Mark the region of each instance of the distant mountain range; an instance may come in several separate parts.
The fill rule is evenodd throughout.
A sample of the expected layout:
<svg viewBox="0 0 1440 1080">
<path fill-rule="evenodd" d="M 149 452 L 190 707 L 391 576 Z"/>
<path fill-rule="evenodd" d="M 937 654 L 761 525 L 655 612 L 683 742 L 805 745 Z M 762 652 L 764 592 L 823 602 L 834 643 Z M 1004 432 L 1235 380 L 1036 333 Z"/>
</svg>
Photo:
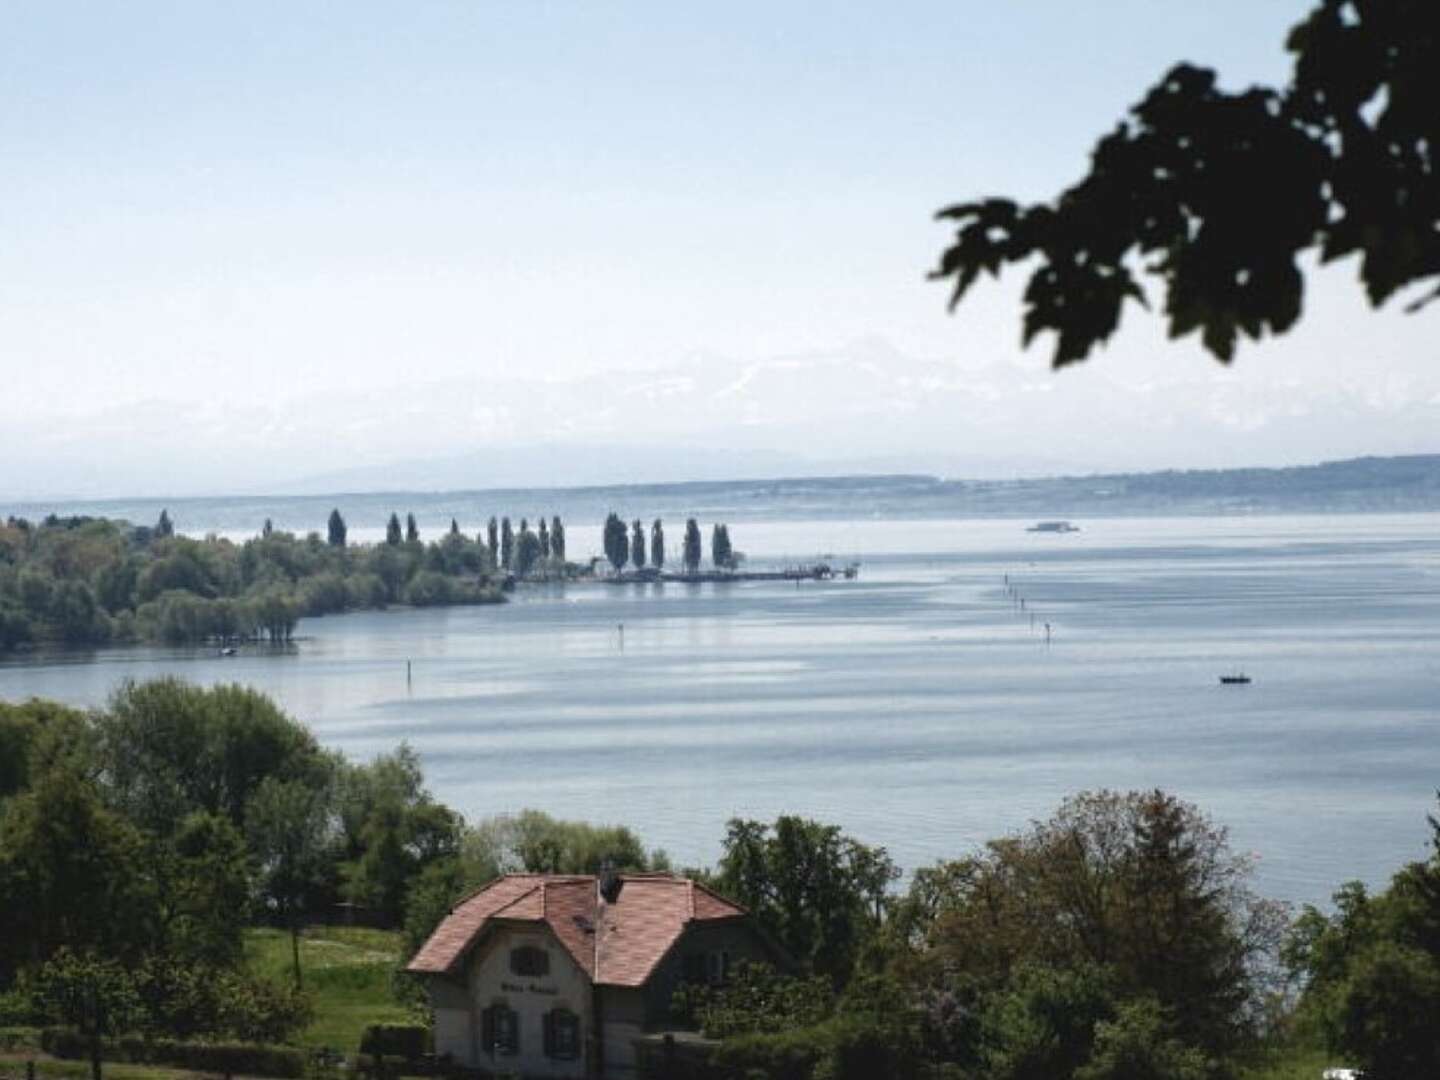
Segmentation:
<svg viewBox="0 0 1440 1080">
<path fill-rule="evenodd" d="M 268 517 L 280 528 L 301 532 L 322 529 L 330 508 L 339 507 L 357 536 L 378 532 L 391 511 L 414 512 L 424 532 L 448 526 L 452 516 L 470 531 L 491 514 L 561 514 L 571 521 L 597 523 L 610 511 L 670 518 L 693 516 L 709 521 L 882 517 L 897 519 L 961 517 L 1066 517 L 1440 511 L 1440 454 L 1396 457 L 1366 457 L 1299 467 L 1117 473 L 1008 480 L 950 480 L 919 474 L 744 479 L 553 488 L 520 487 L 479 489 L 224 496 L 185 498 L 0 503 L 0 511 L 36 518 L 49 513 L 103 515 L 138 522 L 152 522 L 164 506 L 182 531 L 249 535 Z"/>
<path fill-rule="evenodd" d="M 1440 429 L 1440 364 L 1409 376 L 1340 371 L 1300 379 L 1254 362 L 1242 371 L 1164 364 L 1126 374 L 1102 364 L 1062 373 L 981 358 L 941 360 L 910 357 L 876 339 L 836 349 L 756 360 L 698 355 L 659 370 L 613 371 L 552 379 L 491 376 L 479 371 L 470 379 L 412 379 L 384 388 L 339 386 L 253 406 L 224 400 L 118 402 L 96 413 L 0 417 L 0 499 L 101 498 L 117 495 L 318 494 L 335 491 L 446 490 L 716 480 L 739 476 L 821 476 L 907 473 L 989 480 L 1097 473 L 1132 475 L 1157 466 L 1223 469 L 1255 464 L 1284 465 L 1365 454 L 1428 454 Z"/>
</svg>

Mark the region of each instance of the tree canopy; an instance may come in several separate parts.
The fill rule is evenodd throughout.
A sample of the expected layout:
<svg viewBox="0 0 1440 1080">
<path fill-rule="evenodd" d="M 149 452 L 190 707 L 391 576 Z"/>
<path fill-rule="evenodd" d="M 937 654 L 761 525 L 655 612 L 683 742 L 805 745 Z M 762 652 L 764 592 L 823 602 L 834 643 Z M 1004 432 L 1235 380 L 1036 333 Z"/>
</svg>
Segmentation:
<svg viewBox="0 0 1440 1080">
<path fill-rule="evenodd" d="M 1296 257 L 1312 251 L 1324 262 L 1358 254 L 1361 280 L 1371 305 L 1379 307 L 1404 287 L 1440 278 L 1440 38 L 1440 7 L 1431 0 L 1323 0 L 1289 35 L 1286 46 L 1295 59 L 1290 83 L 1229 93 L 1218 88 L 1216 72 L 1184 63 L 1174 66 L 1093 150 L 1090 173 L 1051 202 L 1025 206 L 1003 196 L 959 203 L 937 213 L 958 229 L 931 278 L 953 280 L 952 311 L 983 272 L 997 277 L 1006 264 L 1037 260 L 1024 294 L 1023 343 L 1048 330 L 1056 334 L 1055 368 L 1082 360 L 1116 331 L 1126 299 L 1149 305 L 1136 269 L 1161 279 L 1171 338 L 1200 331 L 1203 347 L 1224 363 L 1232 359 L 1240 333 L 1253 340 L 1288 331 L 1301 316 L 1304 282 Z M 1412 312 L 1440 295 L 1439 284 L 1409 305 Z"/>
</svg>

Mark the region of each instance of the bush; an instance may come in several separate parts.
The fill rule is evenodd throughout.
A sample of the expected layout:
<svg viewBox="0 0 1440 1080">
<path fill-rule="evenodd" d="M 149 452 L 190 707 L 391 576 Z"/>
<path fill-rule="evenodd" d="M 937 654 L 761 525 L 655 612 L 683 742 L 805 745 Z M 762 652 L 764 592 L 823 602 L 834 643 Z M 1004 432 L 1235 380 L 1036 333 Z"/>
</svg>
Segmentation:
<svg viewBox="0 0 1440 1080">
<path fill-rule="evenodd" d="M 0 993 L 0 1029 L 33 1024 L 38 1018 L 29 995 L 21 991 L 14 990 Z"/>
<path fill-rule="evenodd" d="M 76 1029 L 71 1027 L 59 1027 L 53 1026 L 43 1029 L 40 1040 L 41 1047 L 44 1052 L 58 1058 L 81 1059 L 89 1056 L 89 1039 Z"/>
<path fill-rule="evenodd" d="M 41 1047 L 42 1029 L 35 1027 L 19 1025 L 0 1026 L 0 1053 L 13 1053 L 39 1050 Z"/>
<path fill-rule="evenodd" d="M 400 1057 L 408 1061 L 415 1061 L 427 1052 L 428 1031 L 425 1026 L 413 1024 L 383 1023 L 368 1025 L 362 1034 L 359 1047 L 360 1054 Z"/>
<path fill-rule="evenodd" d="M 405 588 L 404 597 L 405 601 L 414 606 L 437 606 L 449 604 L 454 601 L 452 580 L 439 572 L 427 571 L 418 572 Z"/>
<path fill-rule="evenodd" d="M 739 1036 L 725 1041 L 715 1052 L 712 1061 L 716 1076 L 725 1080 L 750 1080 L 757 1077 L 766 1080 L 808 1080 L 815 1075 L 817 1066 L 830 1055 L 831 1037 L 828 1027 L 821 1025 L 784 1032 Z"/>
<path fill-rule="evenodd" d="M 167 1066 L 199 1072 L 227 1075 L 245 1075 L 297 1080 L 304 1075 L 307 1064 L 306 1051 L 295 1047 L 249 1043 L 185 1042 L 167 1039 L 147 1039 L 137 1036 L 128 1036 L 118 1040 L 105 1040 L 101 1054 L 105 1060 L 141 1064 Z M 52 1027 L 44 1030 L 40 1039 L 41 1049 L 57 1058 L 82 1059 L 89 1057 L 89 1039 L 74 1028 Z"/>
<path fill-rule="evenodd" d="M 227 1076 L 239 1074 L 297 1080 L 304 1075 L 307 1063 L 307 1053 L 299 1048 L 273 1045 L 238 1043 L 187 1043 L 168 1040 L 159 1040 L 146 1044 L 137 1040 L 125 1040 L 139 1043 L 145 1058 L 130 1060 L 145 1064 L 164 1065 L 201 1072 L 222 1074 Z"/>
</svg>

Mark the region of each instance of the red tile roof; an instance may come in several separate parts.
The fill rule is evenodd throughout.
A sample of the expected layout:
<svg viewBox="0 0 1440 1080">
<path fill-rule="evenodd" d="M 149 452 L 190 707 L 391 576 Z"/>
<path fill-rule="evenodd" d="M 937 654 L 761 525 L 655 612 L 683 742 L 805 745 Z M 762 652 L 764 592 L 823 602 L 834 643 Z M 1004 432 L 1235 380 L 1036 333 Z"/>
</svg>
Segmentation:
<svg viewBox="0 0 1440 1080">
<path fill-rule="evenodd" d="M 516 874 L 499 878 L 453 908 L 406 968 L 420 974 L 442 974 L 453 971 L 474 943 L 491 926 L 501 922 L 546 923 L 581 968 L 596 984 L 640 987 L 690 923 L 744 917 L 744 910 L 688 879 L 659 874 L 620 874 L 620 892 L 612 904 L 601 898 L 596 876 L 577 876 Z"/>
</svg>

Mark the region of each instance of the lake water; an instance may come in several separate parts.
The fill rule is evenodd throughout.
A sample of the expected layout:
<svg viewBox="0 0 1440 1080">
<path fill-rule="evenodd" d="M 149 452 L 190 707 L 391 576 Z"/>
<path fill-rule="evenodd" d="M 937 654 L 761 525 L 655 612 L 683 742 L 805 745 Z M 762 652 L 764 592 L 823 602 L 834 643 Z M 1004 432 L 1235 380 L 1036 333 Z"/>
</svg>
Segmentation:
<svg viewBox="0 0 1440 1080">
<path fill-rule="evenodd" d="M 204 683 L 239 681 L 269 692 L 328 743 L 359 759 L 408 740 L 421 754 L 435 793 L 473 818 L 533 806 L 561 816 L 628 824 L 681 863 L 713 862 L 728 818 L 794 812 L 837 823 L 862 840 L 886 846 L 907 869 L 959 854 L 1048 812 L 1067 794 L 1089 788 L 1164 788 L 1193 801 L 1230 829 L 1235 848 L 1259 854 L 1259 888 L 1275 898 L 1319 903 L 1350 877 L 1380 884 L 1405 860 L 1424 857 L 1440 765 L 1440 515 L 1086 520 L 1079 534 L 1030 534 L 1017 521 L 756 520 L 732 531 L 736 545 L 761 559 L 829 553 L 864 564 L 855 582 L 525 589 L 507 606 L 370 613 L 303 621 L 293 652 L 218 658 L 211 652 L 138 647 L 0 663 L 0 698 L 43 696 L 83 705 L 101 704 L 119 680 L 173 674 Z M 598 546 L 598 531 L 571 526 L 571 557 Z M 1242 668 L 1254 683 L 1222 688 L 1218 676 Z M 1006 590 L 1005 575 L 1026 603 L 1023 613 Z"/>
</svg>

